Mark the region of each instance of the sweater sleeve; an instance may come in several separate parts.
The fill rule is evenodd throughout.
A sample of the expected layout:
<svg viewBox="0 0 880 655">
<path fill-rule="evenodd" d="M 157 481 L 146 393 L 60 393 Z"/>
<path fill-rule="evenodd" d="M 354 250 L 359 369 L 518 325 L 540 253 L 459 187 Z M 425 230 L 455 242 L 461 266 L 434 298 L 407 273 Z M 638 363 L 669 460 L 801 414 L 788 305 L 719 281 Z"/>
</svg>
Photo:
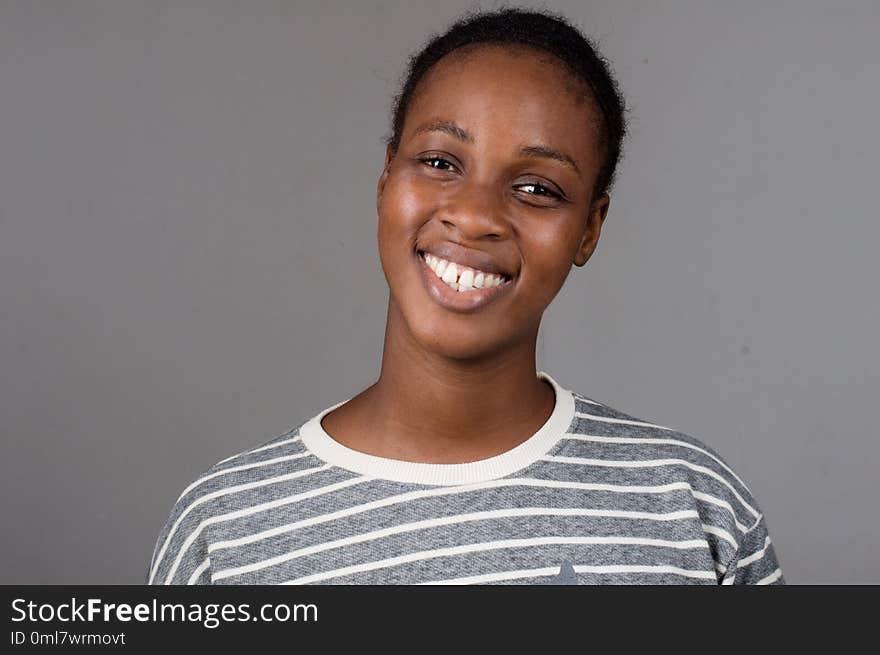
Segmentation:
<svg viewBox="0 0 880 655">
<path fill-rule="evenodd" d="M 158 537 L 146 578 L 146 583 L 152 585 L 174 585 L 211 584 L 210 574 L 210 561 L 204 531 L 209 517 L 203 504 L 184 495 L 175 504 Z"/>
<path fill-rule="evenodd" d="M 740 584 L 757 585 L 782 585 L 786 584 L 781 571 L 780 565 L 768 532 L 765 519 L 762 514 L 757 522 L 743 535 L 736 553 L 728 565 L 722 583 L 724 585 Z"/>
</svg>

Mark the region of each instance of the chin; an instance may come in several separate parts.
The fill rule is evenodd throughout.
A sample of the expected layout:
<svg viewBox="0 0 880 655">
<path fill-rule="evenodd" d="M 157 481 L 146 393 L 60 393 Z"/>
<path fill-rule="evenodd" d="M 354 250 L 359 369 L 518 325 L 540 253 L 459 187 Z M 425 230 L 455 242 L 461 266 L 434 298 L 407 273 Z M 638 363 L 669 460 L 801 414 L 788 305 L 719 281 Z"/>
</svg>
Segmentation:
<svg viewBox="0 0 880 655">
<path fill-rule="evenodd" d="M 424 315 L 421 319 L 414 317 L 419 323 L 410 323 L 410 330 L 416 341 L 422 345 L 425 350 L 442 357 L 453 360 L 478 360 L 487 358 L 497 354 L 509 346 L 509 340 L 498 334 L 476 334 L 471 330 L 470 334 L 450 331 L 448 320 L 445 325 L 442 319 L 435 322 L 425 320 Z"/>
</svg>

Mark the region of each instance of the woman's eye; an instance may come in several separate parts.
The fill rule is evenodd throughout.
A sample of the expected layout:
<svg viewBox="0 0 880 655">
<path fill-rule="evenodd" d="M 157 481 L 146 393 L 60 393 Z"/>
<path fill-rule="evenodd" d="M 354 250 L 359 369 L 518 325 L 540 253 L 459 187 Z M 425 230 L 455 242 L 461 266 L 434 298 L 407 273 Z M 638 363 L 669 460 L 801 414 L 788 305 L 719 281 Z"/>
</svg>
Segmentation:
<svg viewBox="0 0 880 655">
<path fill-rule="evenodd" d="M 419 161 L 432 168 L 443 171 L 453 170 L 454 168 L 453 164 L 444 158 L 436 156 L 420 157 Z"/>
<path fill-rule="evenodd" d="M 514 186 L 516 190 L 524 190 L 528 195 L 547 198 L 560 201 L 565 200 L 565 196 L 549 186 L 536 182 L 530 182 Z M 430 155 L 416 158 L 418 161 L 435 170 L 444 172 L 455 171 L 456 166 L 444 157 L 436 155 Z"/>
<path fill-rule="evenodd" d="M 562 195 L 554 190 L 544 185 L 534 182 L 518 185 L 515 188 L 526 190 L 530 195 L 547 196 L 557 199 L 562 199 Z"/>
</svg>

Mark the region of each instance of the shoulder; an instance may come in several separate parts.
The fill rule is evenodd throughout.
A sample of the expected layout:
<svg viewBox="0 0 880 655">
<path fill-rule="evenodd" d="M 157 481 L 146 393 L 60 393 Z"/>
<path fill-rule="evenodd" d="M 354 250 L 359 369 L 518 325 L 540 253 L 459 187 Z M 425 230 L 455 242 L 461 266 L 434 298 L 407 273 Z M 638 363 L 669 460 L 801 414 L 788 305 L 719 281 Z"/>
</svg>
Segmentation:
<svg viewBox="0 0 880 655">
<path fill-rule="evenodd" d="M 611 406 L 573 391 L 575 402 L 575 420 L 572 428 L 579 432 L 584 432 L 599 437 L 598 442 L 615 443 L 639 447 L 629 449 L 642 455 L 677 458 L 697 466 L 707 465 L 720 469 L 727 482 L 735 482 L 746 490 L 745 484 L 715 449 L 701 439 L 670 426 L 626 413 Z"/>
<path fill-rule="evenodd" d="M 291 471 L 291 462 L 309 459 L 311 455 L 304 446 L 300 437 L 300 425 L 259 445 L 223 459 L 213 465 L 198 476 L 179 494 L 177 505 L 184 501 L 197 499 L 216 499 L 240 489 L 244 485 L 272 480 L 280 473 Z"/>
<path fill-rule="evenodd" d="M 275 494 L 287 492 L 296 485 L 297 480 L 326 469 L 327 465 L 320 461 L 305 448 L 300 438 L 300 424 L 258 446 L 241 452 L 217 462 L 198 476 L 180 492 L 158 537 L 151 560 L 147 581 L 151 584 L 183 584 L 197 579 L 207 559 L 207 535 L 212 525 L 219 523 L 272 499 Z"/>
<path fill-rule="evenodd" d="M 714 448 L 701 439 L 670 426 L 627 413 L 574 391 L 575 415 L 570 429 L 557 453 L 562 461 L 596 468 L 606 478 L 625 485 L 643 488 L 668 499 L 668 509 L 688 509 L 696 513 L 707 535 L 711 537 L 719 561 L 728 560 L 739 547 L 742 540 L 763 518 L 762 511 L 745 481 Z"/>
</svg>

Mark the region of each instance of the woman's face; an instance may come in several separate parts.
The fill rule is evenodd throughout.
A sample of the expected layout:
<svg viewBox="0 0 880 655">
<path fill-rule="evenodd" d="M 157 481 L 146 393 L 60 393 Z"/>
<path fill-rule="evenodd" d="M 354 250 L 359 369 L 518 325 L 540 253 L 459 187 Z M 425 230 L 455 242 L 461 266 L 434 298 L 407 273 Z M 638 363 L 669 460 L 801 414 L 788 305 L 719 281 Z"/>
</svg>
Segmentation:
<svg viewBox="0 0 880 655">
<path fill-rule="evenodd" d="M 585 86 L 551 57 L 532 49 L 483 45 L 443 57 L 424 77 L 408 110 L 397 153 L 388 152 L 378 187 L 378 235 L 380 258 L 390 291 L 391 311 L 402 318 L 412 336 L 426 349 L 457 360 L 489 356 L 536 337 L 542 315 L 563 284 L 573 263 L 581 267 L 593 252 L 608 205 L 607 194 L 591 199 L 600 161 L 596 110 Z M 490 273 L 502 276 L 503 281 L 493 288 Z M 443 259 L 439 273 L 431 268 Z"/>
</svg>

